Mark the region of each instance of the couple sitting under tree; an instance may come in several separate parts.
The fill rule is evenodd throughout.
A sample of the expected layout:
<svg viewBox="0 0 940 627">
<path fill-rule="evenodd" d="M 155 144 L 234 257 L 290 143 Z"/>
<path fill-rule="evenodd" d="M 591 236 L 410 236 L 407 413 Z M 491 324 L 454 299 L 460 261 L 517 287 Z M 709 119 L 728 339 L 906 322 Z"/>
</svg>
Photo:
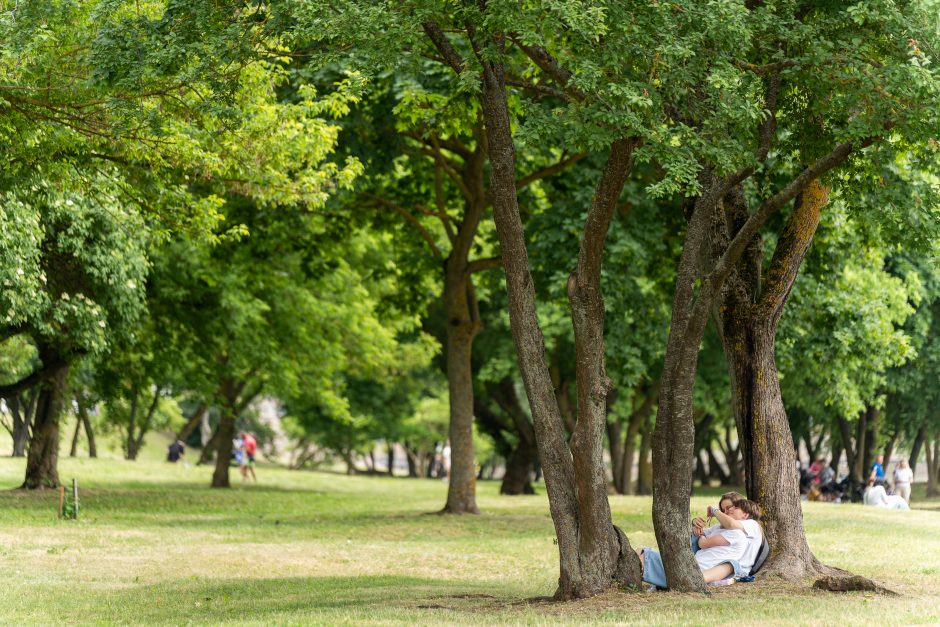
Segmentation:
<svg viewBox="0 0 940 627">
<path fill-rule="evenodd" d="M 717 509 L 709 505 L 707 516 L 717 518 L 718 523 L 707 528 L 705 519 L 698 517 L 693 520 L 691 546 L 705 582 L 709 584 L 746 576 L 759 567 L 766 556 L 763 531 L 759 523 L 761 512 L 759 505 L 736 492 L 729 492 L 722 495 Z M 649 548 L 638 550 L 643 570 L 643 580 L 658 588 L 668 587 L 663 563 L 659 552 Z"/>
</svg>

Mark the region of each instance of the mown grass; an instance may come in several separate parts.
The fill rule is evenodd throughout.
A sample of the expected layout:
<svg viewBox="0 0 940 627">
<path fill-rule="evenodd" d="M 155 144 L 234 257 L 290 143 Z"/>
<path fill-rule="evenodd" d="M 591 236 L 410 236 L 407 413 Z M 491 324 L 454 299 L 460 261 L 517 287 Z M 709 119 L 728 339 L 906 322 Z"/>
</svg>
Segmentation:
<svg viewBox="0 0 940 627">
<path fill-rule="evenodd" d="M 538 600 L 553 592 L 557 571 L 557 551 L 545 497 L 501 497 L 496 483 L 479 485 L 480 516 L 446 517 L 429 514 L 442 506 L 447 486 L 440 481 L 358 477 L 261 467 L 258 485 L 236 483 L 232 490 L 209 490 L 210 468 L 163 464 L 154 456 L 139 461 L 63 459 L 60 464 L 62 480 L 80 479 L 82 518 L 76 522 L 56 519 L 57 494 L 0 491 L 0 622 L 8 624 L 146 623 L 151 624 L 328 624 L 353 623 L 414 624 L 573 623 L 713 624 L 727 621 L 771 624 L 940 623 L 940 514 L 937 502 L 921 503 L 932 509 L 896 513 L 847 505 L 805 504 L 804 515 L 812 547 L 822 560 L 876 579 L 901 596 L 821 593 L 767 581 L 721 588 L 708 596 L 667 593 L 611 593 L 582 602 L 559 604 Z M 654 545 L 649 497 L 611 497 L 615 519 L 636 545 Z M 0 487 L 13 487 L 22 480 L 23 460 L 0 458 Z M 715 499 L 713 494 L 692 499 L 696 511 Z"/>
</svg>

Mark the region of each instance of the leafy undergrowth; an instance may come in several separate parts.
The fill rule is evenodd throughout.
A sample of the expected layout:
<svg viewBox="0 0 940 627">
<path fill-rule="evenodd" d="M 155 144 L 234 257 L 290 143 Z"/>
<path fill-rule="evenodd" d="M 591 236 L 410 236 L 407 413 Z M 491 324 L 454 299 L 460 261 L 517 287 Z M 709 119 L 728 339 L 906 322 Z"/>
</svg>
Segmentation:
<svg viewBox="0 0 940 627">
<path fill-rule="evenodd" d="M 726 621 L 779 624 L 846 624 L 881 620 L 892 623 L 940 623 L 940 518 L 936 502 L 925 502 L 925 511 L 893 512 L 851 505 L 805 504 L 804 516 L 812 547 L 822 561 L 867 576 L 901 594 L 896 598 L 867 593 L 832 594 L 771 580 L 719 588 L 708 596 L 666 593 L 610 593 L 576 603 L 549 603 L 557 572 L 557 555 L 545 497 L 499 497 L 497 483 L 479 485 L 480 516 L 457 517 L 430 515 L 444 503 L 446 485 L 440 481 L 357 477 L 260 467 L 258 485 L 236 482 L 231 490 L 207 489 L 211 469 L 142 461 L 63 459 L 60 465 L 62 479 L 79 478 L 82 516 L 77 522 L 56 519 L 57 494 L 0 491 L 0 621 L 5 623 L 290 624 L 384 623 L 399 624 L 520 624 L 573 623 L 713 624 Z M 635 545 L 653 545 L 649 497 L 611 497 L 615 519 Z M 0 487 L 15 487 L 23 475 L 23 460 L 0 459 Z M 715 500 L 713 493 L 693 498 L 694 511 Z"/>
</svg>

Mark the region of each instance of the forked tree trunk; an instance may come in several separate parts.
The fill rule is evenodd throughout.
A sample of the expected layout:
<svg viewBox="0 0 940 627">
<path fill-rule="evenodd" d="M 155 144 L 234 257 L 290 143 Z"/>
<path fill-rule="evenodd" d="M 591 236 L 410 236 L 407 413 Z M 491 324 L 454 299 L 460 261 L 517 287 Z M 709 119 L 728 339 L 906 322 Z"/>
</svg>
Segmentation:
<svg viewBox="0 0 940 627">
<path fill-rule="evenodd" d="M 29 448 L 24 482 L 21 487 L 25 489 L 54 488 L 59 486 L 57 466 L 59 443 L 59 421 L 64 405 L 69 366 L 63 365 L 53 370 L 48 378 L 39 384 L 39 392 Z"/>
<path fill-rule="evenodd" d="M 716 306 L 716 315 L 731 379 L 732 403 L 742 449 L 748 497 L 761 503 L 764 512 L 762 520 L 772 551 L 762 574 L 778 574 L 789 579 L 830 571 L 815 559 L 809 548 L 804 531 L 798 479 L 793 455 L 794 443 L 781 396 L 774 352 L 777 325 L 819 222 L 821 209 L 828 203 L 828 189 L 814 181 L 799 197 L 778 242 L 765 280 L 760 276 L 763 243 L 757 237 L 751 244 L 751 254 L 740 263 Z M 735 190 L 725 201 L 728 224 L 741 224 L 749 213 L 741 190 Z"/>
<path fill-rule="evenodd" d="M 137 430 L 136 434 L 130 429 L 129 433 L 127 455 L 127 459 L 132 461 L 136 460 L 143 445 L 145 436 L 149 431 L 158 406 L 161 390 L 159 387 L 155 387 L 153 398 L 142 421 L 137 426 Z"/>
<path fill-rule="evenodd" d="M 203 418 L 208 412 L 208 406 L 204 404 L 200 404 L 184 426 L 176 435 L 176 439 L 185 442 L 194 431 L 201 425 Z"/>
<path fill-rule="evenodd" d="M 603 367 L 603 326 L 597 324 L 598 303 L 603 314 L 599 290 L 600 254 L 613 208 L 603 204 L 619 196 L 632 154 L 633 143 L 615 145 L 587 220 L 577 275 L 568 281 L 568 294 L 575 310 L 573 318 L 580 348 L 579 367 L 585 378 L 579 378 L 579 415 L 570 450 L 565 440 L 565 430 L 545 359 L 545 344 L 536 313 L 534 290 L 516 193 L 515 158 L 502 63 L 484 58 L 481 96 L 491 170 L 491 191 L 494 215 L 506 276 L 511 327 L 533 419 L 560 555 L 560 575 L 556 598 L 568 599 L 592 596 L 618 583 L 640 585 L 640 565 L 623 532 L 612 526 L 602 463 L 602 443 L 608 382 Z M 457 73 L 465 70 L 457 52 L 437 25 L 425 24 L 426 32 Z M 503 39 L 498 35 L 490 35 L 495 48 L 502 49 Z M 600 355 L 600 362 L 594 361 L 593 355 Z M 587 344 L 598 338 L 600 344 Z"/>
</svg>

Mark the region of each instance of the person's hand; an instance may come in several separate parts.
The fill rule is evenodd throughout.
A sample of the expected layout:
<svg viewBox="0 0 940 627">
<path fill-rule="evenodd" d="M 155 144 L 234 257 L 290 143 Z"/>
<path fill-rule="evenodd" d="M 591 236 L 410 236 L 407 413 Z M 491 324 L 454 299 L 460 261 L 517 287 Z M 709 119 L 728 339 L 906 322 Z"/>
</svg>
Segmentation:
<svg viewBox="0 0 940 627">
<path fill-rule="evenodd" d="M 706 521 L 701 517 L 697 517 L 692 521 L 693 531 L 697 536 L 702 536 L 704 527 Z"/>
<path fill-rule="evenodd" d="M 693 526 L 693 535 L 700 537 L 704 536 L 704 531 L 702 527 L 697 526 Z"/>
</svg>

